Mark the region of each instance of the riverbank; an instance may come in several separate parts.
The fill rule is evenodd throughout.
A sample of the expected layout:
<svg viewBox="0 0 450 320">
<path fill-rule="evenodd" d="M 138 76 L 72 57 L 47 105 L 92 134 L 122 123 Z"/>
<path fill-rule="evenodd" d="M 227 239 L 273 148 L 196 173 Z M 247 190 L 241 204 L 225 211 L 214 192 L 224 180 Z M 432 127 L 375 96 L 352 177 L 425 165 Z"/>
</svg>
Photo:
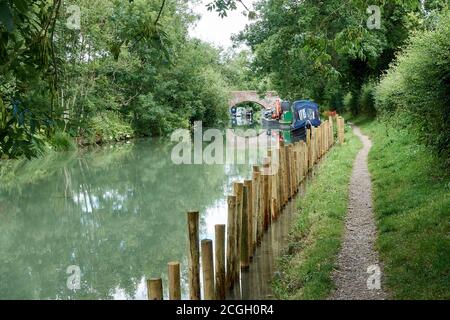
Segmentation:
<svg viewBox="0 0 450 320">
<path fill-rule="evenodd" d="M 393 299 L 450 299 L 450 293 L 450 220 L 450 177 L 446 174 L 441 162 L 427 148 L 412 141 L 411 136 L 405 131 L 386 126 L 381 122 L 366 118 L 351 119 L 373 142 L 373 147 L 369 155 L 369 169 L 372 178 L 374 207 L 379 235 L 377 242 L 380 258 L 384 265 L 384 277 Z"/>
<path fill-rule="evenodd" d="M 321 163 L 316 172 L 316 176 L 310 184 L 306 186 L 305 196 L 299 199 L 298 207 L 300 211 L 293 222 L 293 226 L 291 230 L 289 248 L 285 255 L 281 257 L 278 263 L 279 276 L 275 280 L 273 284 L 273 291 L 278 299 L 325 299 L 334 287 L 331 276 L 341 244 L 344 228 L 344 221 L 347 210 L 348 196 L 348 185 L 354 160 L 358 151 L 362 145 L 358 138 L 351 132 L 350 127 L 346 126 L 345 141 L 343 145 L 335 145 Z"/>
<path fill-rule="evenodd" d="M 374 211 L 378 235 L 375 245 L 383 265 L 383 284 L 389 293 L 391 299 L 450 299 L 450 240 L 448 236 L 450 232 L 449 216 L 450 208 L 450 179 L 441 161 L 437 158 L 425 147 L 414 142 L 406 131 L 396 129 L 376 120 L 361 117 L 351 120 L 371 139 L 373 146 L 369 154 L 369 169 L 372 181 Z M 353 162 L 360 145 L 352 133 L 346 132 L 346 143 L 342 146 L 336 146 L 322 163 L 316 178 L 307 188 L 305 197 L 300 200 L 298 214 L 291 232 L 290 249 L 279 261 L 279 276 L 273 283 L 274 291 L 279 299 L 326 299 L 335 287 L 331 277 L 332 272 L 336 265 L 338 252 L 341 247 L 345 216 L 348 202 L 348 185 Z"/>
</svg>

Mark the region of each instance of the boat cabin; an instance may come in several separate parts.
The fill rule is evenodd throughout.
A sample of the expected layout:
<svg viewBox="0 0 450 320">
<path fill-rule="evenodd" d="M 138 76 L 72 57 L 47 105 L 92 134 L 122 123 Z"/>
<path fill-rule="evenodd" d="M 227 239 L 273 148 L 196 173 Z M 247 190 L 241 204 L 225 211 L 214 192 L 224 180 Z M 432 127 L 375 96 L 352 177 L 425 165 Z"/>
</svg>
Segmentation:
<svg viewBox="0 0 450 320">
<path fill-rule="evenodd" d="M 301 100 L 299 101 L 295 101 L 292 105 L 293 121 L 291 127 L 292 138 L 296 141 L 301 140 L 306 140 L 306 129 L 312 126 L 317 127 L 321 124 L 319 112 L 319 107 L 316 103 L 309 100 Z"/>
</svg>

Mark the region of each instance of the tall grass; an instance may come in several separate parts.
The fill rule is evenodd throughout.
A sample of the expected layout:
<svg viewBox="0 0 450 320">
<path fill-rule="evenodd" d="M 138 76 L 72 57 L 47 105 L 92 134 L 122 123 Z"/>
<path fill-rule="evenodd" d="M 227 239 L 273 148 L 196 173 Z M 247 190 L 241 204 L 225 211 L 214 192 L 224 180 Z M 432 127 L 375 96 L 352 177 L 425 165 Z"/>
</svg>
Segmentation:
<svg viewBox="0 0 450 320">
<path fill-rule="evenodd" d="M 373 147 L 369 155 L 369 169 L 371 173 L 373 185 L 374 208 L 378 226 L 379 235 L 377 244 L 384 267 L 386 283 L 393 298 L 400 299 L 450 299 L 450 178 L 441 161 L 426 147 L 415 142 L 407 130 L 398 129 L 380 121 L 371 121 L 359 118 L 356 122 L 373 141 Z"/>
</svg>

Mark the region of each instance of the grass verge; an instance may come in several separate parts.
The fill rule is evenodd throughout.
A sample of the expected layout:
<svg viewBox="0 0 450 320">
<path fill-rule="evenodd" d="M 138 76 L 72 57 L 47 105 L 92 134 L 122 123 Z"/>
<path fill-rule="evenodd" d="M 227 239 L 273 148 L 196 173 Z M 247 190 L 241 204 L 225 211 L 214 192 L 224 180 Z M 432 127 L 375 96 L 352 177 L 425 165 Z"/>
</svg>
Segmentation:
<svg viewBox="0 0 450 320">
<path fill-rule="evenodd" d="M 379 231 L 377 245 L 384 268 L 386 284 L 393 299 L 450 299 L 450 181 L 447 169 L 442 164 L 426 147 L 415 143 L 407 131 L 393 128 L 381 122 L 363 118 L 351 120 L 361 127 L 362 131 L 372 139 L 373 147 L 369 155 L 369 168 L 372 178 L 374 207 Z"/>
<path fill-rule="evenodd" d="M 299 212 L 291 232 L 291 237 L 288 252 L 280 258 L 278 265 L 279 275 L 273 282 L 273 289 L 277 298 L 284 299 L 323 299 L 327 297 L 334 286 L 331 276 L 341 245 L 348 200 L 348 185 L 355 157 L 362 145 L 358 138 L 346 127 L 345 143 L 341 146 L 337 145 L 332 148 L 321 164 L 314 179 L 306 186 L 306 194 L 299 201 Z"/>
</svg>

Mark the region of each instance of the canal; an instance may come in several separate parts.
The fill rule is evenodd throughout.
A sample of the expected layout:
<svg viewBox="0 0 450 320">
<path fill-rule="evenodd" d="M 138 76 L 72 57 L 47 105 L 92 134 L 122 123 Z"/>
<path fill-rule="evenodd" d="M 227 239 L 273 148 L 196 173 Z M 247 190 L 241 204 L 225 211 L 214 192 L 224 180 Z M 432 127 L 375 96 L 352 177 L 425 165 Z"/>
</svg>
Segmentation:
<svg viewBox="0 0 450 320">
<path fill-rule="evenodd" d="M 167 262 L 180 261 L 182 265 L 182 296 L 187 299 L 187 239 L 186 212 L 193 209 L 200 211 L 200 226 L 201 238 L 214 238 L 214 224 L 227 222 L 226 196 L 231 193 L 233 182 L 251 178 L 252 164 L 176 165 L 171 160 L 171 153 L 174 143 L 158 139 L 146 139 L 132 142 L 100 147 L 91 150 L 53 154 L 44 158 L 32 160 L 14 169 L 10 176 L 2 177 L 0 188 L 0 253 L 2 260 L 0 267 L 0 299 L 146 299 L 145 279 L 154 276 L 162 276 L 166 288 L 167 278 Z M 80 289 L 73 288 L 68 281 L 78 267 L 80 271 Z"/>
</svg>

